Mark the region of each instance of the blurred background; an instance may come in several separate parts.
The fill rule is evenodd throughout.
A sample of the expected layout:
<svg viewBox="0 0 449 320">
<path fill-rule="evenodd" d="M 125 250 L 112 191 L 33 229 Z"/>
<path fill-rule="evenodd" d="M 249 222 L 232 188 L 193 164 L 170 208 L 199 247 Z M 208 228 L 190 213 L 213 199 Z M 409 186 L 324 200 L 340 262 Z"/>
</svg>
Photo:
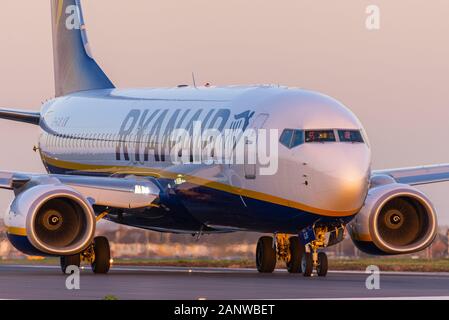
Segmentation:
<svg viewBox="0 0 449 320">
<path fill-rule="evenodd" d="M 342 101 L 360 118 L 369 135 L 373 152 L 373 168 L 377 169 L 449 162 L 449 97 L 448 93 L 449 73 L 449 2 L 442 0 L 421 1 L 417 0 L 378 0 L 374 1 L 356 0 L 335 1 L 323 0 L 280 0 L 276 1 L 240 0 L 213 1 L 207 0 L 129 0 L 96 0 L 83 2 L 92 49 L 97 60 L 118 87 L 138 87 L 173 86 L 191 82 L 191 72 L 195 73 L 197 83 L 210 83 L 214 85 L 271 83 L 316 90 Z M 50 13 L 50 2 L 46 0 L 28 1 L 2 0 L 0 14 L 0 106 L 39 110 L 42 101 L 53 97 L 54 92 Z M 197 241 L 191 236 L 164 235 L 104 224 L 102 228 L 112 238 L 114 255 L 127 256 L 252 257 L 258 235 L 240 233 L 216 236 L 206 236 Z M 0 169 L 43 172 L 39 157 L 31 150 L 37 140 L 38 130 L 32 126 L 0 121 Z M 449 182 L 420 188 L 434 201 L 440 219 L 441 235 L 432 248 L 422 255 L 447 254 L 446 228 L 449 224 Z M 367 18 L 366 7 L 375 3 L 380 9 L 380 30 L 368 30 L 364 24 Z M 334 248 L 336 256 L 359 255 L 349 240 Z M 0 234 L 0 257 L 17 255 Z M 12 198 L 11 192 L 0 191 L 0 210 L 4 212 Z"/>
</svg>

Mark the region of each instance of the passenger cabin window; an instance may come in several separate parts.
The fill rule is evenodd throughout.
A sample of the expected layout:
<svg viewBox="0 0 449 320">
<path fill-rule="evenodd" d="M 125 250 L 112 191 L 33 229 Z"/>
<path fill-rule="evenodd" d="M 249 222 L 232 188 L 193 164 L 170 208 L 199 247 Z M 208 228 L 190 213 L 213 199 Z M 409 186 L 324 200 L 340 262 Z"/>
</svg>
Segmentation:
<svg viewBox="0 0 449 320">
<path fill-rule="evenodd" d="M 361 132 L 358 130 L 338 130 L 338 131 L 339 138 L 341 142 L 364 143 L 364 141 Z"/>
<path fill-rule="evenodd" d="M 305 142 L 308 143 L 321 142 L 319 143 L 328 142 L 335 142 L 336 140 L 335 135 L 333 130 L 308 130 L 306 131 L 305 132 Z"/>
</svg>

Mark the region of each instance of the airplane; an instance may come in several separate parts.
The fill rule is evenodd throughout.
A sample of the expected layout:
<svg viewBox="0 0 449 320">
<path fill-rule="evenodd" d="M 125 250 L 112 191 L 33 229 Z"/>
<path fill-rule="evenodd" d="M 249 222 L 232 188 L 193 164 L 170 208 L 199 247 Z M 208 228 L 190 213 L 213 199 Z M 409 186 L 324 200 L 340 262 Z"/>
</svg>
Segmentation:
<svg viewBox="0 0 449 320">
<path fill-rule="evenodd" d="M 329 263 L 324 249 L 342 241 L 347 231 L 359 249 L 370 254 L 389 255 L 412 253 L 425 249 L 435 238 L 438 226 L 436 212 L 431 200 L 417 189 L 417 185 L 449 181 L 449 164 L 385 170 L 371 170 L 371 148 L 363 125 L 348 108 L 336 100 L 318 92 L 272 85 L 215 87 L 208 84 L 202 87 L 181 85 L 175 88 L 117 89 L 91 55 L 80 0 L 51 0 L 55 82 L 55 98 L 43 104 L 39 112 L 1 108 L 0 118 L 40 127 L 40 134 L 36 148 L 47 174 L 0 171 L 0 188 L 14 191 L 15 196 L 4 218 L 8 239 L 16 249 L 28 255 L 60 257 L 61 269 L 84 262 L 90 263 L 94 273 L 105 274 L 111 269 L 111 254 L 108 238 L 96 236 L 96 224 L 103 219 L 124 225 L 160 232 L 181 233 L 196 235 L 241 231 L 269 234 L 259 238 L 255 253 L 257 270 L 262 273 L 272 273 L 278 261 L 284 262 L 289 273 L 326 276 Z M 179 140 L 172 140 L 175 130 L 193 131 L 202 133 L 207 130 L 240 132 L 225 142 L 231 145 L 228 161 L 204 162 L 195 160 L 207 145 L 201 143 L 197 149 L 188 144 L 175 155 L 185 160 L 176 161 L 163 150 Z M 254 162 L 254 145 L 265 139 L 262 130 L 274 133 L 275 169 L 273 173 L 259 158 Z M 237 155 L 244 158 L 243 162 L 230 161 Z"/>
</svg>

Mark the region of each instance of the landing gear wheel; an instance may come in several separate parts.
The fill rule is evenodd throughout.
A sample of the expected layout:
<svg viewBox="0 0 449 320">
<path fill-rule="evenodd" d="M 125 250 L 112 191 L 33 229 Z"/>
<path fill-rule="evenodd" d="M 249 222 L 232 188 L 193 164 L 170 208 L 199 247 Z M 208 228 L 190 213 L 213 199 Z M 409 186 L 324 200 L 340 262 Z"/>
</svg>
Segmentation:
<svg viewBox="0 0 449 320">
<path fill-rule="evenodd" d="M 291 273 L 301 273 L 302 271 L 301 265 L 302 263 L 302 258 L 305 252 L 305 248 L 300 242 L 298 237 L 294 236 L 295 237 L 290 237 L 289 241 L 290 259 L 286 264 L 288 272 Z"/>
<path fill-rule="evenodd" d="M 324 277 L 327 275 L 328 269 L 328 259 L 326 253 L 322 252 L 318 253 L 318 259 L 317 272 L 318 276 L 323 277 Z"/>
<path fill-rule="evenodd" d="M 301 263 L 301 267 L 303 274 L 305 277 L 309 277 L 312 275 L 313 269 L 313 260 L 312 253 L 308 252 L 305 252 L 302 257 Z"/>
<path fill-rule="evenodd" d="M 71 266 L 75 266 L 79 268 L 81 263 L 81 259 L 80 254 L 76 254 L 76 255 L 65 256 L 61 256 L 60 259 L 60 263 L 61 269 L 64 274 L 66 274 L 67 267 Z"/>
<path fill-rule="evenodd" d="M 92 271 L 98 274 L 105 274 L 109 272 L 110 266 L 110 250 L 109 241 L 104 237 L 95 237 L 93 245 L 95 255 L 94 260 L 91 265 Z"/>
<path fill-rule="evenodd" d="M 256 260 L 257 270 L 261 273 L 272 273 L 275 268 L 277 259 L 276 255 L 276 251 L 273 247 L 273 237 L 265 236 L 260 238 L 257 244 L 256 255 Z"/>
</svg>

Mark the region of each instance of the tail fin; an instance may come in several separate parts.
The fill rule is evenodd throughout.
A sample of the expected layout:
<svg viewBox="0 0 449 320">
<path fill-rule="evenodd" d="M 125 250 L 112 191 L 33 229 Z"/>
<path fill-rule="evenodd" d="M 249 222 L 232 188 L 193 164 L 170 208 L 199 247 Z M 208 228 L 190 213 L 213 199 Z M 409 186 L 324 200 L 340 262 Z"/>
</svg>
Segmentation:
<svg viewBox="0 0 449 320">
<path fill-rule="evenodd" d="M 115 87 L 92 57 L 89 48 L 88 40 L 81 7 L 80 0 L 51 0 L 52 10 L 52 22 L 54 61 L 55 83 L 56 96 L 61 96 L 72 93 L 87 90 L 113 88 Z"/>
</svg>

